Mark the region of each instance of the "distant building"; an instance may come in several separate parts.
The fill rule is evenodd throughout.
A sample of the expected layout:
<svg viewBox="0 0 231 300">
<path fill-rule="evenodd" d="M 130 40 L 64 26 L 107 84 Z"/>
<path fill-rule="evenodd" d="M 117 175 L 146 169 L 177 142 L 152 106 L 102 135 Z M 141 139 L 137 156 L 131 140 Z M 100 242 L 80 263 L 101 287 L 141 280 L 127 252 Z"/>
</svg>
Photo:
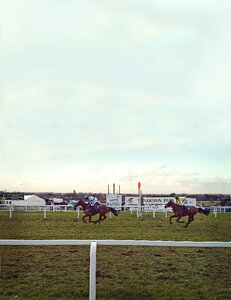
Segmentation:
<svg viewBox="0 0 231 300">
<path fill-rule="evenodd" d="M 62 198 L 53 198 L 52 200 L 54 204 L 62 204 L 64 202 Z"/>
</svg>

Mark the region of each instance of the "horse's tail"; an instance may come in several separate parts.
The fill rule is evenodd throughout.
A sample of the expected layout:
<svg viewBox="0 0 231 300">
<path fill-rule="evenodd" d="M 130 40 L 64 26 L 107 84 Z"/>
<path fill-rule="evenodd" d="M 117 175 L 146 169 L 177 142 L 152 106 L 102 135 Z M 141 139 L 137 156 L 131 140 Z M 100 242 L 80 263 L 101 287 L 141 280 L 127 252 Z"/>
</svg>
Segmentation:
<svg viewBox="0 0 231 300">
<path fill-rule="evenodd" d="M 109 211 L 110 211 L 116 216 L 118 216 L 118 212 L 112 207 L 109 207 Z"/>
<path fill-rule="evenodd" d="M 211 210 L 207 209 L 198 208 L 198 212 L 203 214 L 207 215 L 211 212 L 209 211 Z"/>
</svg>

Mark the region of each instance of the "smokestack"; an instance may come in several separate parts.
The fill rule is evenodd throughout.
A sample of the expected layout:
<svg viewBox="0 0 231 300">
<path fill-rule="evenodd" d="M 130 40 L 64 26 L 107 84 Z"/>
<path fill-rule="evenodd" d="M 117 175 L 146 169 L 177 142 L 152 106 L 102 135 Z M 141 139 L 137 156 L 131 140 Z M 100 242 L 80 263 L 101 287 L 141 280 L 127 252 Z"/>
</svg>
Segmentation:
<svg viewBox="0 0 231 300">
<path fill-rule="evenodd" d="M 119 186 L 119 195 L 120 193 L 120 184 Z"/>
<path fill-rule="evenodd" d="M 113 183 L 113 194 L 115 194 L 115 183 Z"/>
<path fill-rule="evenodd" d="M 109 183 L 108 186 L 108 195 L 110 192 L 109 187 Z"/>
</svg>

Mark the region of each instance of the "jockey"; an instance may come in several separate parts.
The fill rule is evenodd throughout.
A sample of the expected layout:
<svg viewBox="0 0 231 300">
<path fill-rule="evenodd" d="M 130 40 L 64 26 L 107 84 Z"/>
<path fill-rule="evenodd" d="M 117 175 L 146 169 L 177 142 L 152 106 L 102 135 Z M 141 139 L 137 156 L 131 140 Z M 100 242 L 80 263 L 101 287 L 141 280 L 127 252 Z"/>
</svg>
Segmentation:
<svg viewBox="0 0 231 300">
<path fill-rule="evenodd" d="M 97 198 L 98 197 L 92 196 L 85 196 L 84 199 L 87 199 L 89 204 L 89 206 L 92 211 L 95 211 L 99 209 L 100 203 Z"/>
<path fill-rule="evenodd" d="M 176 201 L 177 204 L 182 206 L 183 210 L 184 211 L 188 211 L 189 207 L 190 206 L 186 205 L 187 201 L 185 204 L 186 198 L 187 197 L 183 197 L 177 196 L 175 197 Z"/>
<path fill-rule="evenodd" d="M 183 199 L 184 201 L 185 197 L 175 196 L 176 202 L 178 205 L 182 205 L 183 203 Z"/>
</svg>

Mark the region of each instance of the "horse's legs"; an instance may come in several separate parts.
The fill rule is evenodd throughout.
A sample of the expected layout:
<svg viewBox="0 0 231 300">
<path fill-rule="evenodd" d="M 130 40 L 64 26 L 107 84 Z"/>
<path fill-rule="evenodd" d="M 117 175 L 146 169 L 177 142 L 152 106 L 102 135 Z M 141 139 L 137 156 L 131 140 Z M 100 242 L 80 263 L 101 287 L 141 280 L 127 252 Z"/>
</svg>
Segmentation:
<svg viewBox="0 0 231 300">
<path fill-rule="evenodd" d="M 184 227 L 188 227 L 189 223 L 191 222 L 190 217 L 188 217 L 188 221 Z"/>
<path fill-rule="evenodd" d="M 178 221 L 182 218 L 180 217 L 178 217 L 176 221 L 176 222 L 180 223 L 184 223 L 184 221 Z"/>
<path fill-rule="evenodd" d="M 104 220 L 108 217 L 106 215 L 102 214 L 100 214 L 100 216 L 98 220 L 94 222 L 96 223 L 94 224 L 98 223 L 102 223 L 100 222 Z"/>
<path fill-rule="evenodd" d="M 88 223 L 86 221 L 86 218 L 89 218 L 89 222 L 92 223 L 94 223 L 94 221 L 91 221 L 92 215 L 86 214 L 82 217 L 82 221 L 83 219 L 84 223 Z"/>
<path fill-rule="evenodd" d="M 169 221 L 171 225 L 172 223 L 172 218 L 175 218 L 179 216 L 173 215 L 169 218 Z"/>
<path fill-rule="evenodd" d="M 90 223 L 94 223 L 96 221 L 91 221 L 92 217 L 93 216 L 89 216 L 89 221 Z"/>
<path fill-rule="evenodd" d="M 102 216 L 100 212 L 98 220 L 94 221 L 94 224 L 99 223 L 100 223 L 100 222 L 102 218 Z"/>
<path fill-rule="evenodd" d="M 103 218 L 101 218 L 101 221 L 105 220 L 107 217 L 106 215 L 102 215 Z"/>
<path fill-rule="evenodd" d="M 107 217 L 106 215 L 102 215 L 102 217 L 100 221 L 98 222 L 101 223 L 101 221 L 105 220 Z"/>
<path fill-rule="evenodd" d="M 87 223 L 85 219 L 85 218 L 89 216 L 85 215 L 82 217 L 82 220 L 86 223 Z"/>
<path fill-rule="evenodd" d="M 188 227 L 189 223 L 190 223 L 194 220 L 194 216 L 193 215 L 189 215 L 187 224 L 183 227 Z"/>
</svg>

